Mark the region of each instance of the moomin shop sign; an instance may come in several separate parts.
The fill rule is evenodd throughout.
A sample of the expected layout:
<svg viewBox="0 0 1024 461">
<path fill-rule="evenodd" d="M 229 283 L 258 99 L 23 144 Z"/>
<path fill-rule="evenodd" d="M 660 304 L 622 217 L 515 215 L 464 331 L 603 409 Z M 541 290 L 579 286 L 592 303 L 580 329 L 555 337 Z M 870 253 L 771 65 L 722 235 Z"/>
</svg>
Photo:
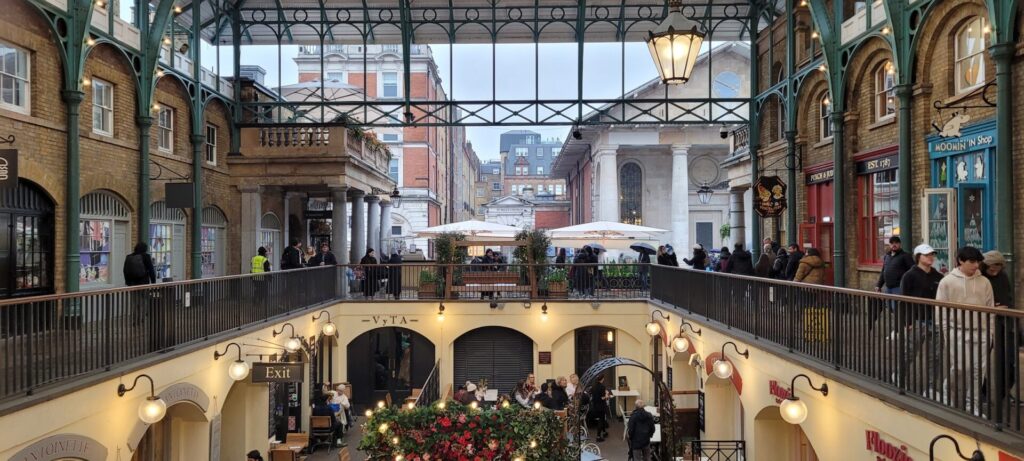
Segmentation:
<svg viewBox="0 0 1024 461">
<path fill-rule="evenodd" d="M 762 218 L 780 216 L 787 206 L 786 195 L 786 184 L 777 176 L 761 176 L 755 181 L 754 188 L 753 206 L 758 215 Z"/>
</svg>

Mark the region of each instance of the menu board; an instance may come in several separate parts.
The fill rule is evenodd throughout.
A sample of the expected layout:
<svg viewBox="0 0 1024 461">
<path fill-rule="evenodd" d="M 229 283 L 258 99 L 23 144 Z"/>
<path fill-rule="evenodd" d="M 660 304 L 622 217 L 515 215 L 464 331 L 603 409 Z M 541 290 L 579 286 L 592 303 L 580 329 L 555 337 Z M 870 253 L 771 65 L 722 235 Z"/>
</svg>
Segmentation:
<svg viewBox="0 0 1024 461">
<path fill-rule="evenodd" d="M 922 205 L 923 240 L 936 250 L 936 259 L 934 267 L 944 274 L 953 268 L 950 257 L 955 254 L 957 246 L 956 207 L 956 190 L 951 188 L 938 188 L 934 189 L 925 189 Z"/>
</svg>

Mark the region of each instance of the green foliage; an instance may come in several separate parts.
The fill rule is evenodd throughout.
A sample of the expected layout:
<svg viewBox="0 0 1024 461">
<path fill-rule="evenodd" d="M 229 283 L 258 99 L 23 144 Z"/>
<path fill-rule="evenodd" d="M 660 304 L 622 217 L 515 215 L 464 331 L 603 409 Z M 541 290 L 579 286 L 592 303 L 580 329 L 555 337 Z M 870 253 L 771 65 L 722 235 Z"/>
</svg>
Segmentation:
<svg viewBox="0 0 1024 461">
<path fill-rule="evenodd" d="M 634 265 L 609 265 L 604 267 L 604 275 L 607 277 L 631 277 L 637 275 L 637 267 Z"/>
<path fill-rule="evenodd" d="M 465 234 L 454 232 L 440 234 L 433 240 L 437 264 L 464 264 L 468 256 L 468 248 L 465 246 L 457 246 L 455 242 L 466 241 Z"/>
<path fill-rule="evenodd" d="M 392 460 L 399 455 L 410 461 L 471 459 L 476 460 L 510 460 L 518 457 L 533 461 L 566 461 L 570 459 L 562 423 L 553 412 L 544 410 L 527 410 L 515 405 L 505 408 L 485 408 L 475 409 L 453 402 L 447 402 L 444 409 L 435 404 L 428 407 L 382 409 L 372 414 L 363 426 L 363 435 L 358 448 L 367 454 L 368 459 Z"/>
<path fill-rule="evenodd" d="M 547 263 L 547 250 L 551 243 L 551 240 L 543 230 L 522 230 L 517 233 L 515 237 L 516 241 L 526 241 L 526 246 L 517 246 L 513 252 L 513 257 L 520 263 L 543 264 Z"/>
<path fill-rule="evenodd" d="M 547 282 L 565 282 L 567 279 L 567 270 L 562 268 L 550 270 L 546 278 Z"/>
<path fill-rule="evenodd" d="M 720 226 L 720 236 L 723 240 L 724 239 L 728 238 L 731 234 L 731 228 L 730 224 L 726 223 L 725 223 Z"/>
<path fill-rule="evenodd" d="M 421 270 L 419 277 L 419 283 L 430 283 L 438 281 L 437 276 L 432 271 L 426 270 Z"/>
</svg>

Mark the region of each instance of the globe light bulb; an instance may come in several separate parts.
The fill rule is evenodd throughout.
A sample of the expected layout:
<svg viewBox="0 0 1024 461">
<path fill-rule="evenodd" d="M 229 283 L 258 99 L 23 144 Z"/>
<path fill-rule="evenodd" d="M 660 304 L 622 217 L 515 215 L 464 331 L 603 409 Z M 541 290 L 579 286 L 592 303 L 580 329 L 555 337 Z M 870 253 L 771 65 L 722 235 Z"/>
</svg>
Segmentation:
<svg viewBox="0 0 1024 461">
<path fill-rule="evenodd" d="M 407 408 L 411 410 L 415 408 L 415 402 L 410 402 L 407 404 Z"/>
<path fill-rule="evenodd" d="M 368 408 L 365 412 L 365 415 L 367 418 L 372 417 L 373 413 L 373 411 L 369 409 Z"/>
<path fill-rule="evenodd" d="M 382 423 L 378 428 L 378 432 L 382 434 L 386 433 L 388 429 L 388 424 L 386 423 Z"/>
<path fill-rule="evenodd" d="M 236 381 L 240 381 L 246 378 L 248 374 L 250 369 L 248 364 L 244 361 L 240 360 L 236 360 L 230 365 L 228 369 L 228 373 L 229 377 Z"/>
<path fill-rule="evenodd" d="M 720 359 L 714 362 L 713 367 L 713 371 L 714 375 L 722 379 L 728 379 L 732 376 L 733 372 L 733 365 L 729 361 Z"/>
<path fill-rule="evenodd" d="M 470 405 L 469 405 L 471 409 L 476 410 L 478 407 L 478 402 L 475 401 L 471 402 Z"/>
<path fill-rule="evenodd" d="M 440 311 L 437 315 L 437 319 L 439 322 L 443 322 L 445 319 L 445 315 L 441 312 Z"/>
<path fill-rule="evenodd" d="M 532 449 L 537 447 L 537 442 L 535 440 L 531 440 L 530 443 L 530 448 Z"/>
<path fill-rule="evenodd" d="M 437 408 L 442 410 L 445 409 L 446 405 L 444 401 L 438 402 L 437 407 Z"/>
<path fill-rule="evenodd" d="M 533 407 L 535 410 L 539 410 L 541 407 L 541 403 L 539 402 L 535 402 L 533 406 Z"/>
<path fill-rule="evenodd" d="M 651 322 L 647 323 L 646 328 L 647 333 L 651 336 L 656 336 L 660 334 L 661 330 L 661 326 L 658 322 Z"/>
<path fill-rule="evenodd" d="M 782 418 L 788 423 L 796 425 L 800 424 L 806 420 L 808 414 L 806 405 L 801 400 L 790 397 L 782 402 L 780 406 L 780 413 Z"/>
<path fill-rule="evenodd" d="M 502 402 L 502 408 L 509 408 L 510 404 L 510 402 L 506 400 Z"/>
<path fill-rule="evenodd" d="M 332 322 L 326 322 L 322 327 L 322 333 L 326 336 L 332 336 L 336 334 L 337 330 L 337 326 Z"/>
<path fill-rule="evenodd" d="M 301 347 L 301 341 L 296 337 L 291 337 L 285 344 L 285 348 L 288 352 L 293 353 L 297 352 Z"/>
<path fill-rule="evenodd" d="M 383 401 L 378 401 L 377 404 L 377 408 L 381 409 L 385 408 L 385 402 Z"/>
<path fill-rule="evenodd" d="M 154 396 L 150 396 L 140 404 L 138 411 L 139 419 L 148 424 L 153 424 L 160 421 L 165 416 L 167 408 L 166 403 L 161 399 Z"/>
<path fill-rule="evenodd" d="M 680 353 L 685 352 L 689 349 L 689 345 L 690 345 L 689 341 L 686 337 L 681 336 L 674 338 L 672 345 L 674 350 Z"/>
</svg>

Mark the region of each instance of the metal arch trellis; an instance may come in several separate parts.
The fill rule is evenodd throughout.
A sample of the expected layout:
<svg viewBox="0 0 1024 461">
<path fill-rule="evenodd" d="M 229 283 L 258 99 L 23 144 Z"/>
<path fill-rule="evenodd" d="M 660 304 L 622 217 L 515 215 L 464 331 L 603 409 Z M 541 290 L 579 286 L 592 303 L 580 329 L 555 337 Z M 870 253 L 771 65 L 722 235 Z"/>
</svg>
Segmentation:
<svg viewBox="0 0 1024 461">
<path fill-rule="evenodd" d="M 332 113 L 339 124 L 379 127 L 390 126 L 514 126 L 583 124 L 676 125 L 747 122 L 746 106 L 751 97 L 716 98 L 711 96 L 686 98 L 670 96 L 667 87 L 663 98 L 625 99 L 625 42 L 638 42 L 643 33 L 655 26 L 667 13 L 667 4 L 658 0 L 644 0 L 643 4 L 589 5 L 583 0 L 553 4 L 534 0 L 533 5 L 504 6 L 494 1 L 473 5 L 450 3 L 446 6 L 423 6 L 404 0 L 395 6 L 368 6 L 366 1 L 342 8 L 320 0 L 315 6 L 253 6 L 240 2 L 233 13 L 241 30 L 247 34 L 258 29 L 270 30 L 279 43 L 318 44 L 322 59 L 327 43 L 361 45 L 401 42 L 407 71 L 412 48 L 423 30 L 440 30 L 447 41 L 435 44 L 488 43 L 492 44 L 492 98 L 459 99 L 454 93 L 434 100 L 412 99 L 409 89 L 410 78 L 403 79 L 407 88 L 400 100 L 374 100 L 364 95 L 362 100 L 278 101 L 241 103 L 248 126 L 309 124 L 314 120 L 304 117 L 286 117 L 271 121 L 252 116 L 269 108 L 280 114 Z M 578 88 L 566 89 L 568 97 L 540 98 L 538 82 L 533 99 L 503 99 L 496 96 L 495 45 L 500 42 L 532 43 L 536 46 L 545 41 L 575 42 L 581 44 L 578 59 L 582 62 L 583 44 L 592 31 L 613 35 L 622 45 L 623 96 L 612 98 L 586 98 L 583 93 L 583 65 L 578 63 Z M 720 29 L 734 39 L 750 38 L 750 3 L 740 0 L 725 2 L 708 0 L 704 3 L 683 5 L 683 13 L 703 24 L 709 44 Z M 299 23 L 308 34 L 291 36 Z M 534 70 L 536 83 L 539 79 L 539 65 Z"/>
<path fill-rule="evenodd" d="M 683 446 L 681 438 L 675 437 L 674 406 L 671 390 L 663 380 L 658 379 L 656 373 L 641 363 L 632 359 L 620 357 L 611 357 L 599 361 L 592 365 L 580 378 L 579 389 L 588 389 L 605 370 L 620 366 L 627 366 L 640 368 L 651 374 L 657 385 L 660 399 L 659 406 L 661 429 L 660 459 L 674 459 L 678 456 L 683 456 Z M 579 393 L 573 396 L 571 417 L 573 421 L 570 434 L 569 456 L 573 459 L 579 459 L 581 448 L 583 444 L 583 427 L 586 408 L 581 408 Z"/>
</svg>

